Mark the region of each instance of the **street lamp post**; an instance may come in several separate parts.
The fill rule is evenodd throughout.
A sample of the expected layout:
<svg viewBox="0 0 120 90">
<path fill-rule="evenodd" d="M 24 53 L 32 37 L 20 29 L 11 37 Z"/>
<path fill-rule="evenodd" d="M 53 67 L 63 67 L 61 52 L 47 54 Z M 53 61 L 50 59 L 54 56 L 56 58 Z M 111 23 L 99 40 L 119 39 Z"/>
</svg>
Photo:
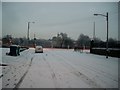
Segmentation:
<svg viewBox="0 0 120 90">
<path fill-rule="evenodd" d="M 28 22 L 28 27 L 27 38 L 29 42 L 29 26 L 30 22 Z"/>
<path fill-rule="evenodd" d="M 28 46 L 29 44 L 29 35 L 30 23 L 36 23 L 34 22 L 28 22 L 28 30 L 27 34 Z"/>
<path fill-rule="evenodd" d="M 108 13 L 107 11 L 106 15 L 100 14 L 93 14 L 96 16 L 100 15 L 101 16 L 106 17 L 107 25 L 107 34 L 106 47 L 106 58 L 108 58 Z"/>
</svg>

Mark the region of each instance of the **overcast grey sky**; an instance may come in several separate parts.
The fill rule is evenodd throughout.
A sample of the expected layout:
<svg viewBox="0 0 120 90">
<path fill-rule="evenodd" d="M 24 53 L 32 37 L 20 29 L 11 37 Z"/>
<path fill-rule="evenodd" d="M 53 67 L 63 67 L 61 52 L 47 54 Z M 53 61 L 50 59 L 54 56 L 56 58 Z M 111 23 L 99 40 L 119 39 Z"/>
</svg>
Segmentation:
<svg viewBox="0 0 120 90">
<path fill-rule="evenodd" d="M 2 3 L 0 1 L 0 39 L 2 36 Z"/>
<path fill-rule="evenodd" d="M 116 2 L 66 2 L 68 3 L 62 2 L 17 2 L 3 2 L 2 5 L 2 35 L 10 34 L 14 37 L 26 37 L 27 35 L 27 22 L 31 22 L 33 21 L 36 23 L 34 24 L 30 23 L 30 38 L 33 38 L 35 32 L 36 37 L 38 38 L 49 39 L 56 35 L 58 33 L 63 32 L 69 34 L 67 35 L 73 39 L 77 39 L 80 34 L 82 33 L 89 36 L 91 39 L 93 36 L 93 23 L 95 20 L 96 24 L 96 37 L 98 37 L 102 39 L 102 40 L 106 40 L 106 18 L 101 16 L 96 16 L 98 17 L 93 16 L 94 13 L 97 13 L 106 14 L 107 11 L 109 14 L 109 37 L 115 38 L 118 39 L 118 3 Z"/>
</svg>

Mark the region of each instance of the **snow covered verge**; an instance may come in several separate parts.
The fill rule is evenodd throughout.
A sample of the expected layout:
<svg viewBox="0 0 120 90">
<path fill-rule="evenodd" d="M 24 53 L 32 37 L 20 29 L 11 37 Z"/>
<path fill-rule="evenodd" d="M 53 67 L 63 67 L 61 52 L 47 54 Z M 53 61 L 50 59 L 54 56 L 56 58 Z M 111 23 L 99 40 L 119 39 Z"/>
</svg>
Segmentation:
<svg viewBox="0 0 120 90">
<path fill-rule="evenodd" d="M 10 56 L 6 55 L 6 52 L 9 52 L 9 48 L 0 48 L 1 51 L 2 49 L 2 61 L 1 63 L 8 65 L 6 66 L 0 66 L 1 70 L 2 68 L 2 73 L 0 73 L 0 81 L 2 78 L 2 88 L 15 88 L 22 78 L 28 69 L 31 62 L 33 56 L 31 51 L 30 53 L 30 50 L 26 50 L 20 53 L 22 55 L 18 56 Z"/>
</svg>

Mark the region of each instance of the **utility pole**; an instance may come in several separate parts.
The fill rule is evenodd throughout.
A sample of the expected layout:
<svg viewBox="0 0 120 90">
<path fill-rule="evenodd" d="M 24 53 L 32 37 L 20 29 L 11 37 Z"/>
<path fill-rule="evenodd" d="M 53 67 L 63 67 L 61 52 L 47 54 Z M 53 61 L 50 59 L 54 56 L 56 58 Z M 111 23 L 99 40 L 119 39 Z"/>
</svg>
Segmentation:
<svg viewBox="0 0 120 90">
<path fill-rule="evenodd" d="M 34 22 L 29 22 L 27 23 L 28 27 L 27 36 L 27 43 L 29 47 L 29 35 L 30 23 L 36 23 Z"/>
<path fill-rule="evenodd" d="M 95 21 L 93 24 L 93 41 L 95 38 Z"/>
</svg>

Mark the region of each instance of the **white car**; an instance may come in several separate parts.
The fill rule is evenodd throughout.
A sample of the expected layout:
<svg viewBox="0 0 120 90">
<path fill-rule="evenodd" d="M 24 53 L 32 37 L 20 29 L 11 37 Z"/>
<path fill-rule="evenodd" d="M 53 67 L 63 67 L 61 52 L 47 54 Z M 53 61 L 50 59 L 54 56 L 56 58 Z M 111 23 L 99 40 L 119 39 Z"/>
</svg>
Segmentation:
<svg viewBox="0 0 120 90">
<path fill-rule="evenodd" d="M 43 47 L 41 46 L 36 46 L 35 49 L 35 53 L 43 53 Z"/>
</svg>

